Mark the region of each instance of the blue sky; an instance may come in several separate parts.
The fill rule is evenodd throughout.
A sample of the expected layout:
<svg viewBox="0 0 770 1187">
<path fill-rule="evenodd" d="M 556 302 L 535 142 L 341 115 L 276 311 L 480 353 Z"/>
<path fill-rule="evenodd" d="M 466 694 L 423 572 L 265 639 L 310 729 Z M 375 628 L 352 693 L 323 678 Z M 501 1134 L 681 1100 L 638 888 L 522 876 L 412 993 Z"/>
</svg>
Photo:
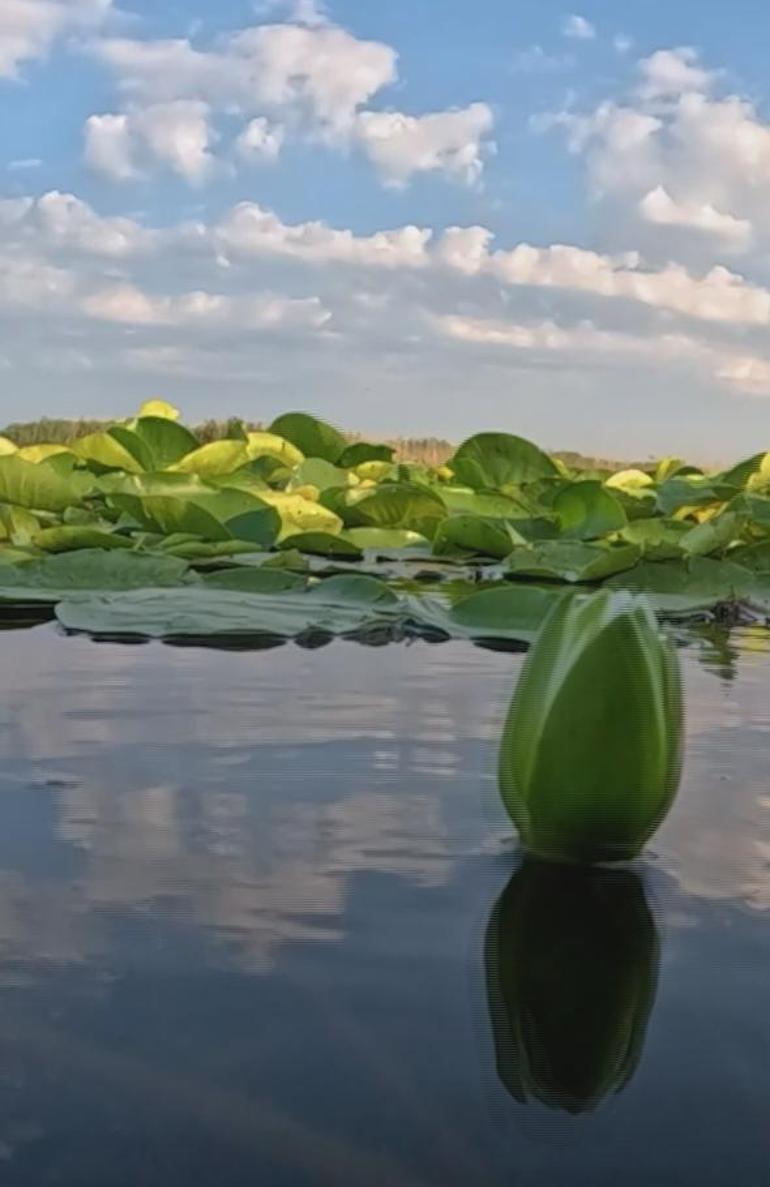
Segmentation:
<svg viewBox="0 0 770 1187">
<path fill-rule="evenodd" d="M 770 119 L 763 55 L 770 19 L 745 0 L 725 6 L 596 0 L 579 4 L 444 0 L 364 6 L 351 0 L 234 0 L 151 3 L 145 0 L 15 0 L 0 12 L 0 422 L 40 415 L 127 415 L 142 399 L 161 394 L 181 404 L 188 419 L 232 413 L 264 420 L 289 407 L 303 407 L 364 432 L 461 436 L 491 426 L 531 436 L 548 446 L 635 457 L 673 450 L 710 461 L 766 447 L 770 434 Z"/>
</svg>

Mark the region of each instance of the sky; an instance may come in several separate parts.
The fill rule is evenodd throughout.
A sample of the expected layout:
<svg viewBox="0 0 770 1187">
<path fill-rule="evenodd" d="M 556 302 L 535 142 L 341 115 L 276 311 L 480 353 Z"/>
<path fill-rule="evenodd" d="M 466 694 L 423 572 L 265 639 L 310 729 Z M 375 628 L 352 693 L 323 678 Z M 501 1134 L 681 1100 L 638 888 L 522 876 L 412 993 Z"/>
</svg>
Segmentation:
<svg viewBox="0 0 770 1187">
<path fill-rule="evenodd" d="M 724 461 L 770 447 L 770 115 L 766 63 L 770 12 L 752 0 L 698 6 L 691 0 L 577 0 L 577 10 L 557 0 L 392 0 L 386 5 L 327 0 L 0 0 L 0 423 L 38 416 L 127 416 L 145 399 L 163 397 L 178 403 L 188 421 L 236 415 L 267 422 L 285 409 L 304 409 L 363 433 L 461 438 L 487 428 L 519 433 L 546 446 L 628 459 L 676 452 L 698 461 Z"/>
</svg>

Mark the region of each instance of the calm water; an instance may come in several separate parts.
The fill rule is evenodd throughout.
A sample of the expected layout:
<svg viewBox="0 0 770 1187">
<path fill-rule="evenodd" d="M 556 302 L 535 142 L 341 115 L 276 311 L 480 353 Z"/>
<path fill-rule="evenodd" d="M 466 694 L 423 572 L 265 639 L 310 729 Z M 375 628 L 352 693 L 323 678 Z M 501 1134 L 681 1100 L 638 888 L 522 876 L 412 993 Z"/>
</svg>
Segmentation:
<svg viewBox="0 0 770 1187">
<path fill-rule="evenodd" d="M 0 633 L 0 1176 L 5 1186 L 124 1187 L 460 1185 L 582 1187 L 751 1187 L 769 1182 L 770 1147 L 770 642 L 756 633 L 705 639 L 684 654 L 690 737 L 684 784 L 674 812 L 635 874 L 575 880 L 518 865 L 494 784 L 495 742 L 522 657 L 453 644 L 370 649 L 343 642 L 310 652 L 292 646 L 256 653 L 98 644 L 41 628 Z"/>
</svg>

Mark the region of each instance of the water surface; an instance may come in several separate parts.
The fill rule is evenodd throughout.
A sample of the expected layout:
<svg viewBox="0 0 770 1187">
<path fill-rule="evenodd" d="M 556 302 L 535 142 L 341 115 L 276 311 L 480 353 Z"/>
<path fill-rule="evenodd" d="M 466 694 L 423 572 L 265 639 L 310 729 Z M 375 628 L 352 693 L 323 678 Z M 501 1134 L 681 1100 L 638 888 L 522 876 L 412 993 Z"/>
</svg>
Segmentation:
<svg viewBox="0 0 770 1187">
<path fill-rule="evenodd" d="M 689 721 L 685 778 L 677 805 L 644 861 L 622 879 L 560 886 L 521 867 L 494 784 L 495 746 L 522 657 L 456 643 L 368 648 L 341 641 L 312 652 L 290 645 L 261 653 L 97 643 L 43 626 L 0 633 L 0 1154 L 4 1184 L 109 1187 L 379 1185 L 625 1187 L 751 1187 L 768 1182 L 770 1074 L 770 641 L 758 632 L 704 635 L 683 654 Z"/>
</svg>

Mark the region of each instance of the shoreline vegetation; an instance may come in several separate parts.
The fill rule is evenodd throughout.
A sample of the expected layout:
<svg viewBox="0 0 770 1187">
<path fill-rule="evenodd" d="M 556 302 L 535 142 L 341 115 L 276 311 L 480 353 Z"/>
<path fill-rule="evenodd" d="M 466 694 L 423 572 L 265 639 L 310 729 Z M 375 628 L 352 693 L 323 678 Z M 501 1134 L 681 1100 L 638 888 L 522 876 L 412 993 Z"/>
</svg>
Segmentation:
<svg viewBox="0 0 770 1187">
<path fill-rule="evenodd" d="M 31 422 L 14 422 L 0 428 L 0 434 L 21 447 L 49 443 L 62 445 L 93 433 L 102 432 L 114 423 L 114 419 L 77 418 L 65 419 L 43 417 Z M 394 460 L 401 462 L 415 462 L 431 467 L 443 466 L 454 454 L 458 444 L 439 437 L 413 437 L 398 436 L 383 438 L 382 443 L 395 449 Z M 632 461 L 589 456 L 570 450 L 549 451 L 572 470 L 606 470 L 612 472 L 626 468 L 647 469 L 651 466 L 650 460 Z M 238 433 L 241 424 L 249 432 L 265 431 L 264 423 L 243 421 L 235 416 L 224 420 L 208 419 L 190 428 L 202 445 L 229 438 Z M 351 444 L 364 439 L 364 434 L 343 431 L 343 435 Z"/>
</svg>

